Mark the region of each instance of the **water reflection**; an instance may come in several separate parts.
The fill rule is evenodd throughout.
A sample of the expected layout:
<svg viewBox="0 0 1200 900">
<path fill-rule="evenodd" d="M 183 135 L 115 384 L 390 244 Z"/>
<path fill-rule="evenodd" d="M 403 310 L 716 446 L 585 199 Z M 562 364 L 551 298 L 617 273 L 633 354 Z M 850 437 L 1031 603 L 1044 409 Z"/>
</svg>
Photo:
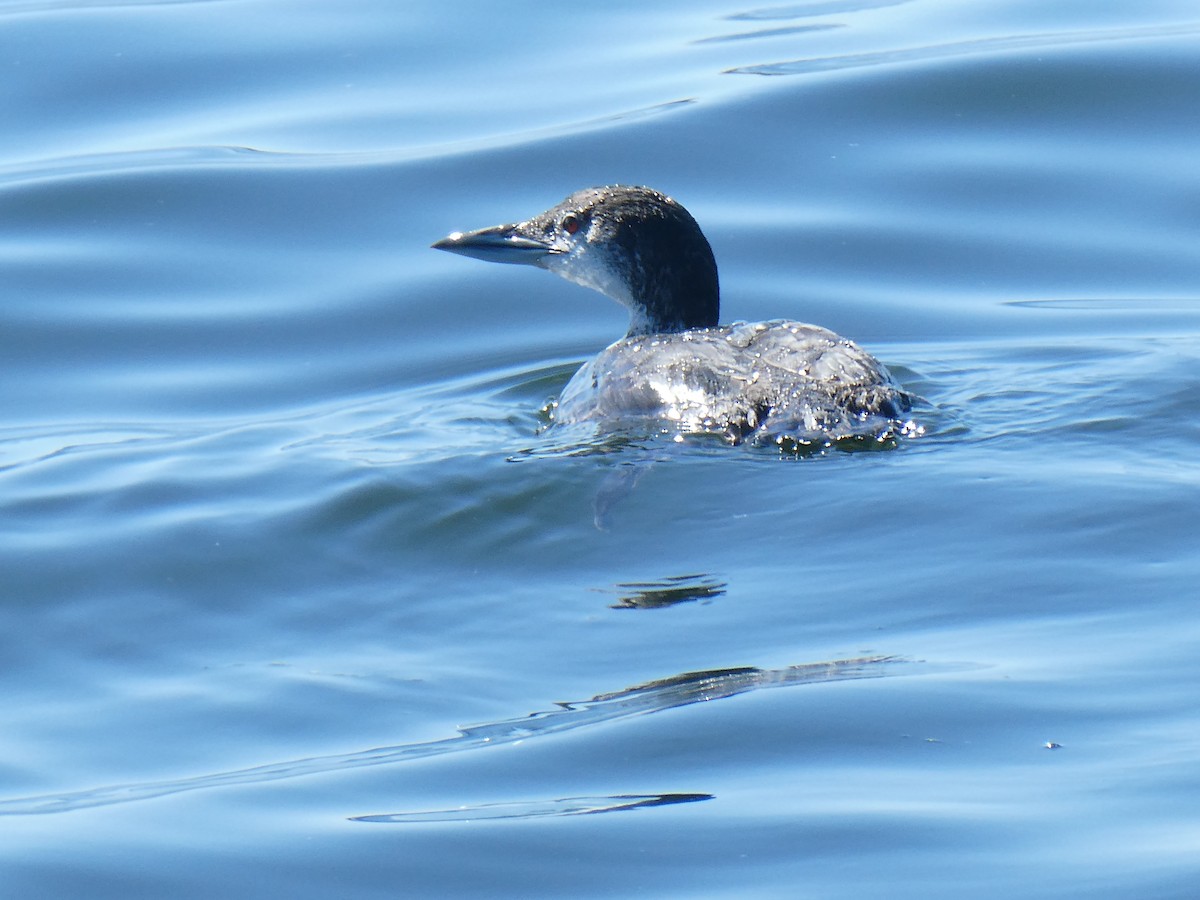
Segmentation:
<svg viewBox="0 0 1200 900">
<path fill-rule="evenodd" d="M 657 609 L 671 606 L 681 603 L 710 600 L 725 594 L 729 584 L 710 575 L 702 574 L 693 574 L 667 577 L 659 581 L 619 583 L 605 592 L 621 594 L 618 601 L 609 607 L 615 609 Z"/>
</svg>

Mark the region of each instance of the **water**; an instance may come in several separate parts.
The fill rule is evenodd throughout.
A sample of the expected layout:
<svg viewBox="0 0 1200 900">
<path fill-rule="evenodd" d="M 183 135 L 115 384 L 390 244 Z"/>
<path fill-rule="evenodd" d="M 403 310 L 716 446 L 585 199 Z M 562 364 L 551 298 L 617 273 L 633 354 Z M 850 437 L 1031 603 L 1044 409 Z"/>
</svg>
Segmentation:
<svg viewBox="0 0 1200 900">
<path fill-rule="evenodd" d="M 63 2 L 0 2 L 7 87 L 0 158 L 0 350 L 9 386 L 0 405 L 0 684 L 0 894 L 7 896 L 864 896 L 1191 897 L 1200 871 L 1196 616 L 1200 326 L 1199 171 L 1200 19 L 1191 3 L 810 2 L 759 8 L 717 1 L 594 9 L 469 3 Z M 831 327 L 870 348 L 918 395 L 926 435 L 893 451 L 796 457 L 709 441 L 588 447 L 540 427 L 539 410 L 581 362 L 623 332 L 623 312 L 611 301 L 532 270 L 481 265 L 427 249 L 445 233 L 537 213 L 580 186 L 649 183 L 683 201 L 706 229 L 722 270 L 724 320 L 793 317 Z"/>
</svg>

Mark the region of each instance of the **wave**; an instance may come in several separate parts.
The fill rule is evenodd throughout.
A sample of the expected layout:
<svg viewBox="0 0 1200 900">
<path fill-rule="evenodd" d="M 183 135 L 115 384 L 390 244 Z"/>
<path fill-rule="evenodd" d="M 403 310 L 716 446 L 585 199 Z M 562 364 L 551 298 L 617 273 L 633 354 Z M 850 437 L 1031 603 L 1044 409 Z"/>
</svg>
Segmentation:
<svg viewBox="0 0 1200 900">
<path fill-rule="evenodd" d="M 171 780 L 128 783 L 78 791 L 0 800 L 0 815 L 51 814 L 151 799 L 189 791 L 256 784 L 351 769 L 394 764 L 459 752 L 503 745 L 732 696 L 759 689 L 941 671 L 947 668 L 891 656 L 874 656 L 795 665 L 779 669 L 738 668 L 690 672 L 599 695 L 585 701 L 559 703 L 557 709 L 461 728 L 456 736 L 438 740 L 388 746 L 335 755 L 305 758 L 212 774 Z"/>
</svg>

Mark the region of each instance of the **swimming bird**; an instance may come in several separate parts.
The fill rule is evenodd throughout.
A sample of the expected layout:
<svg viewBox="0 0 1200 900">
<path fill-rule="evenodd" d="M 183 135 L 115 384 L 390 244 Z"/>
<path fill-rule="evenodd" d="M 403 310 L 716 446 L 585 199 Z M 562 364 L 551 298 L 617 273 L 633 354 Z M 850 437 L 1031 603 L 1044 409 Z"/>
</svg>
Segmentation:
<svg viewBox="0 0 1200 900">
<path fill-rule="evenodd" d="M 718 433 L 735 443 L 747 440 L 793 446 L 828 445 L 846 440 L 887 442 L 903 429 L 910 402 L 883 365 L 856 344 L 822 327 L 788 320 L 719 325 L 719 284 L 716 262 L 709 243 L 691 214 L 675 200 L 651 188 L 619 185 L 580 190 L 548 210 L 526 221 L 449 234 L 431 247 L 483 260 L 536 266 L 612 297 L 630 310 L 629 332 L 577 371 L 548 412 L 555 423 L 593 423 L 606 431 L 653 422 L 655 430 L 675 433 Z"/>
</svg>

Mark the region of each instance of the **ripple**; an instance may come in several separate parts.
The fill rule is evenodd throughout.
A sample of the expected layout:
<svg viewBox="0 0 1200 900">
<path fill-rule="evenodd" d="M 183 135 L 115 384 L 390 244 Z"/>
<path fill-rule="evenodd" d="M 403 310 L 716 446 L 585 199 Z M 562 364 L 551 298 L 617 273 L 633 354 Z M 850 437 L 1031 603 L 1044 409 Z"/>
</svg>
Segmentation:
<svg viewBox="0 0 1200 900">
<path fill-rule="evenodd" d="M 352 821 L 389 824 L 400 823 L 467 822 L 502 819 L 524 819 L 581 815 L 630 810 L 703 801 L 713 799 L 713 795 L 704 793 L 672 793 L 651 795 L 620 795 L 589 797 L 578 797 L 465 806 L 456 809 L 357 816 L 351 818 Z"/>
<path fill-rule="evenodd" d="M 72 454 L 92 452 L 152 443 L 160 444 L 172 441 L 180 435 L 168 429 L 134 425 L 127 426 L 98 424 L 46 428 L 10 429 L 0 433 L 0 472 L 29 466 Z"/>
<path fill-rule="evenodd" d="M 87 154 L 29 161 L 0 166 L 0 188 L 11 185 L 159 169 L 190 169 L 202 166 L 252 165 L 263 163 L 288 163 L 297 164 L 336 163 L 348 157 L 356 159 L 367 154 L 302 153 L 264 150 L 238 146 L 202 145 Z"/>
<path fill-rule="evenodd" d="M 814 2 L 759 9 L 727 16 L 731 20 L 782 20 L 871 10 L 902 5 L 912 0 L 819 0 Z"/>
<path fill-rule="evenodd" d="M 28 0 L 4 5 L 0 10 L 0 16 L 5 16 L 44 12 L 63 12 L 86 11 L 134 7 L 149 7 L 222 3 L 230 0 Z"/>
<path fill-rule="evenodd" d="M 492 134 L 469 140 L 452 142 L 448 144 L 422 147 L 405 154 L 405 158 L 438 158 L 448 155 L 462 154 L 522 145 L 590 132 L 612 126 L 669 113 L 694 105 L 698 100 L 693 97 L 686 97 L 604 114 L 599 116 L 566 121 L 543 127 L 520 131 Z"/>
<path fill-rule="evenodd" d="M 330 756 L 310 757 L 227 772 L 163 781 L 129 783 L 80 791 L 0 800 L 0 815 L 52 814 L 161 797 L 188 791 L 238 785 L 244 786 L 324 773 L 391 764 L 524 741 L 528 739 L 738 695 L 756 689 L 946 671 L 946 666 L 933 666 L 891 656 L 874 656 L 797 665 L 771 670 L 749 667 L 684 673 L 593 697 L 585 701 L 560 702 L 556 709 L 505 720 L 463 727 L 457 736 L 437 740 L 369 749 Z"/>
<path fill-rule="evenodd" d="M 832 23 L 827 24 L 796 26 L 762 29 L 749 32 L 742 32 L 699 39 L 691 43 L 697 45 L 779 37 L 833 30 L 845 27 L 841 24 Z"/>
<path fill-rule="evenodd" d="M 1004 305 L 1014 307 L 1074 311 L 1132 313 L 1140 315 L 1147 314 L 1185 313 L 1192 314 L 1200 313 L 1200 298 L 1097 298 L 1057 298 L 1018 300 L 1006 301 Z"/>
<path fill-rule="evenodd" d="M 359 151 L 292 151 L 228 145 L 202 145 L 137 149 L 128 151 L 102 152 L 23 161 L 0 165 L 0 190 L 17 185 L 153 170 L 181 170 L 217 166 L 235 167 L 259 165 L 313 167 L 354 165 L 442 158 L 446 155 L 512 146 L 591 131 L 669 113 L 696 104 L 696 98 L 682 98 L 528 130 L 489 136 L 465 142 L 458 141 L 401 149 L 395 148 Z M 198 0 L 180 0 L 184 2 L 202 2 Z"/>
<path fill-rule="evenodd" d="M 914 62 L 920 62 L 964 56 L 983 55 L 1008 51 L 1091 43 L 1127 41 L 1151 38 L 1168 38 L 1200 34 L 1200 22 L 1175 25 L 1138 28 L 1053 32 L 1005 36 L 839 56 L 810 58 L 774 63 L 735 67 L 724 70 L 724 74 L 749 74 L 769 76 L 794 75 Z"/>
</svg>

